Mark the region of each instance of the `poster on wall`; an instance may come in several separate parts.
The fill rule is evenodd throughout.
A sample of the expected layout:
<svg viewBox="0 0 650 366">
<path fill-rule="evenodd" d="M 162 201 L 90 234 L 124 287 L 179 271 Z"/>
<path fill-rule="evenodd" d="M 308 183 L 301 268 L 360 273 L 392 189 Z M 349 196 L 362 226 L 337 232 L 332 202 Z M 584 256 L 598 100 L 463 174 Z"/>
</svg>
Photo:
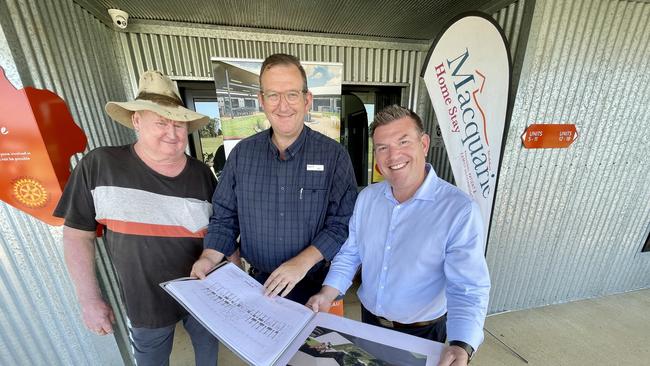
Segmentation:
<svg viewBox="0 0 650 366">
<path fill-rule="evenodd" d="M 29 87 L 17 90 L 5 76 L 4 70 L 0 67 L 0 111 L 0 151 L 0 200 L 50 225 L 63 225 L 63 219 L 51 216 L 70 175 L 70 158 L 73 154 L 84 151 L 87 143 L 85 134 L 74 122 L 65 102 L 57 95 L 47 90 L 42 90 Z"/>
<path fill-rule="evenodd" d="M 220 133 L 223 137 L 223 146 L 226 157 L 235 145 L 244 138 L 271 127 L 258 100 L 258 92 L 260 91 L 259 78 L 260 71 L 263 60 L 253 59 L 212 58 L 212 66 L 218 102 Z M 309 89 L 313 95 L 313 102 L 309 112 L 305 117 L 305 125 L 337 141 L 340 139 L 341 85 L 343 67 L 342 63 L 302 62 L 307 76 Z"/>
<path fill-rule="evenodd" d="M 487 238 L 499 167 L 507 111 L 511 71 L 510 57 L 505 36 L 496 22 L 489 15 L 472 12 L 463 14 L 451 21 L 434 42 L 425 62 L 422 74 L 432 102 L 457 186 L 476 200 L 481 210 L 485 225 L 485 234 Z"/>
</svg>

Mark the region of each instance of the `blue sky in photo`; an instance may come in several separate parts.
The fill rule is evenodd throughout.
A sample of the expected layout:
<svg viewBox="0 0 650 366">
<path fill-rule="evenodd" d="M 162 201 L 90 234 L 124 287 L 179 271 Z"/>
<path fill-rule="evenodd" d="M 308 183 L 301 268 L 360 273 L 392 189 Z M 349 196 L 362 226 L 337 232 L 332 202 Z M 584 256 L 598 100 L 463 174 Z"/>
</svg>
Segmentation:
<svg viewBox="0 0 650 366">
<path fill-rule="evenodd" d="M 308 82 L 310 87 L 318 87 L 328 85 L 330 80 L 334 79 L 338 79 L 338 75 L 337 75 L 327 66 L 321 65 L 317 65 L 319 66 L 314 66 L 312 70 L 308 73 L 307 78 L 308 76 Z"/>
</svg>

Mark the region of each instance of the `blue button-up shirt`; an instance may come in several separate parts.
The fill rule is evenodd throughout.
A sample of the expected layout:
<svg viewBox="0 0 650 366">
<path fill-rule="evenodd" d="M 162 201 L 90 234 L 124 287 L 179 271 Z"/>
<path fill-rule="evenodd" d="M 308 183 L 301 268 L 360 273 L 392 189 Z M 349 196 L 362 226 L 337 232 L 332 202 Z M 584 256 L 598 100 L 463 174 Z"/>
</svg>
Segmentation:
<svg viewBox="0 0 650 366">
<path fill-rule="evenodd" d="M 327 260 L 331 260 L 338 251 L 348 235 L 348 224 L 357 194 L 355 177 L 349 155 L 339 143 L 305 126 L 298 139 L 285 150 L 285 160 L 280 159 L 279 151 L 271 140 L 271 130 L 267 130 L 240 141 L 229 155 L 213 198 L 213 212 L 204 241 L 204 247 L 217 250 L 228 256 L 236 250 L 236 239 L 241 233 L 241 255 L 261 272 L 271 272 L 309 246 L 314 245 Z"/>
<path fill-rule="evenodd" d="M 357 294 L 364 306 L 375 315 L 403 323 L 433 320 L 448 312 L 447 325 L 448 339 L 464 341 L 477 350 L 483 339 L 483 326 L 488 304 L 490 281 L 484 254 L 482 218 L 477 204 L 468 196 L 455 187 L 437 177 L 431 166 L 427 165 L 428 173 L 422 185 L 410 200 L 400 203 L 394 198 L 390 185 L 385 181 L 365 188 L 359 195 L 349 227 L 349 237 L 333 261 L 324 284 L 334 287 L 345 294 L 359 265 L 362 264 L 362 283 Z"/>
</svg>

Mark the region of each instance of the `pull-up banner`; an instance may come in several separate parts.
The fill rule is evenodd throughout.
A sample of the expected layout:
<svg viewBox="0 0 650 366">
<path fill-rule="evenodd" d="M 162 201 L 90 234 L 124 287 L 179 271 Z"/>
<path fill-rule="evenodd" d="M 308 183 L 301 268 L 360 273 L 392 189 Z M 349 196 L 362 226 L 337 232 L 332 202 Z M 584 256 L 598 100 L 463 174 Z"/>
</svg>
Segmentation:
<svg viewBox="0 0 650 366">
<path fill-rule="evenodd" d="M 471 11 L 451 21 L 434 42 L 425 62 L 422 74 L 433 105 L 457 186 L 475 199 L 480 207 L 485 225 L 487 238 L 500 160 L 508 102 L 511 68 L 510 59 L 506 39 L 497 23 L 487 15 Z"/>
</svg>

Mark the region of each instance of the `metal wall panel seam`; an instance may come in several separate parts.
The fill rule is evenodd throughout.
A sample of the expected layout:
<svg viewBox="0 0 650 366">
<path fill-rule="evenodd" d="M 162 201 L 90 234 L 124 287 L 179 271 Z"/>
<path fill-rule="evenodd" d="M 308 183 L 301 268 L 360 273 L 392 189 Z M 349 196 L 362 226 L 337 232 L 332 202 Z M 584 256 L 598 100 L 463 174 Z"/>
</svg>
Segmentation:
<svg viewBox="0 0 650 366">
<path fill-rule="evenodd" d="M 609 244 L 606 249 L 607 259 L 612 262 L 616 261 L 617 257 L 621 257 L 621 251 L 616 255 L 612 252 L 612 248 L 620 243 L 625 234 L 622 227 L 618 226 L 615 230 L 608 230 L 608 237 L 605 238 L 605 242 Z M 622 202 L 612 197 L 615 203 L 607 207 L 607 211 L 611 212 L 608 216 L 623 221 L 630 221 L 625 216 L 628 211 L 620 206 Z M 613 161 L 612 157 L 620 156 L 618 152 L 611 151 L 610 154 L 603 156 L 606 166 L 611 166 L 612 168 L 607 168 L 611 173 L 609 174 L 618 177 L 624 176 L 621 171 L 622 165 L 615 166 L 617 161 Z M 613 271 L 621 269 L 612 265 L 601 267 L 600 268 L 603 289 L 605 289 Z M 614 38 L 614 49 L 622 48 L 624 50 L 627 37 L 630 34 L 624 30 Z M 619 134 L 608 140 L 615 150 L 620 150 L 623 134 Z M 623 183 L 622 179 L 618 179 L 612 183 L 610 190 L 615 195 L 620 195 L 620 188 Z M 612 114 L 619 114 L 613 107 L 604 111 L 603 124 L 610 120 Z M 612 76 L 612 80 L 611 85 L 621 85 L 621 81 L 623 72 L 619 72 Z M 624 52 L 619 52 L 615 65 L 620 65 L 620 60 L 626 56 Z M 610 94 L 615 97 L 619 94 L 614 88 L 610 88 Z M 623 11 L 624 13 L 628 4 L 623 4 Z M 615 210 L 624 215 L 616 215 L 617 212 L 613 212 Z M 629 22 L 624 25 L 628 26 Z M 616 47 L 617 43 L 620 46 Z M 607 100 L 611 99 L 608 96 Z"/>
<path fill-rule="evenodd" d="M 83 93 L 84 97 L 74 100 L 74 104 L 78 104 L 79 115 L 82 119 L 81 123 L 86 133 L 91 132 L 93 139 L 89 141 L 89 146 L 94 147 L 108 144 L 109 140 L 107 137 L 108 131 L 105 124 L 100 124 L 98 127 L 96 122 L 102 120 L 103 109 L 98 98 L 98 94 L 105 94 L 105 89 L 101 88 L 94 84 L 95 79 L 91 76 L 94 74 L 101 77 L 101 74 L 95 74 L 92 69 L 92 65 L 98 68 L 99 64 L 102 60 L 97 58 L 95 52 L 88 53 L 81 37 L 74 37 L 66 48 L 76 43 L 77 47 L 73 47 L 78 53 L 76 57 L 70 56 L 70 63 L 77 63 L 75 69 L 78 76 L 88 81 L 90 83 L 84 83 L 78 78 L 73 78 L 77 84 L 81 84 L 85 89 Z M 81 34 L 92 38 L 92 32 L 88 23 L 81 20 Z M 70 28 L 62 34 L 73 34 L 80 31 Z M 84 19 L 83 15 L 77 12 L 76 17 Z M 94 44 L 91 40 L 89 43 Z M 86 38 L 86 42 L 90 41 Z"/>
<path fill-rule="evenodd" d="M 9 246 L 9 242 L 1 235 L 3 254 L 0 260 L 3 264 L 0 270 L 0 276 L 3 296 L 0 297 L 0 301 L 3 310 L 0 314 L 0 326 L 2 329 L 2 336 L 7 335 L 7 340 L 5 344 L 8 346 L 8 353 L 12 355 L 15 360 L 28 359 L 32 365 L 36 363 L 34 359 L 35 354 L 24 347 L 33 342 L 24 342 L 22 338 L 15 337 L 17 330 L 22 334 L 27 333 L 24 329 L 26 326 L 23 321 L 23 317 L 15 315 L 20 313 L 19 309 L 23 307 L 15 302 L 20 300 L 19 296 L 16 292 L 16 288 L 12 285 L 18 281 L 9 279 L 10 275 L 17 273 L 16 266 L 12 253 L 14 252 Z M 10 217 L 9 207 L 0 201 L 0 207 L 3 208 L 5 219 Z M 28 334 L 26 336 L 33 341 L 33 337 Z M 4 224 L 10 220 L 3 220 Z"/>
<path fill-rule="evenodd" d="M 39 33 L 34 28 L 35 21 L 28 4 L 23 2 L 7 1 L 13 16 L 14 25 L 18 25 L 16 29 L 25 57 L 26 62 L 30 71 L 31 79 L 29 84 L 24 81 L 23 84 L 29 85 L 31 84 L 39 87 L 46 88 L 51 87 L 44 78 L 42 74 L 48 70 L 47 64 L 43 64 L 42 50 L 39 43 L 31 43 L 30 35 Z M 22 19 L 24 17 L 32 21 L 27 22 Z M 16 14 L 24 14 L 23 17 Z"/>
<path fill-rule="evenodd" d="M 529 234 L 526 232 L 528 227 L 533 227 L 534 218 L 536 214 L 535 210 L 524 208 L 529 207 L 528 202 L 534 201 L 536 202 L 540 201 L 540 191 L 535 189 L 530 201 L 519 197 L 516 201 L 520 203 L 525 202 L 521 207 L 522 213 L 522 220 L 520 220 L 515 231 L 510 234 L 512 239 L 507 242 L 513 242 L 516 237 L 522 249 L 531 254 L 532 263 L 514 262 L 517 263 L 511 273 L 520 273 L 521 275 L 514 277 L 511 288 L 524 289 L 524 291 L 516 291 L 514 297 L 511 301 L 516 308 L 526 307 L 526 301 L 532 297 L 528 294 L 532 291 L 539 291 L 535 277 L 539 271 L 539 261 L 541 256 L 540 251 L 544 251 L 547 247 L 542 243 L 537 243 L 533 250 L 532 243 L 536 243 L 533 238 L 529 238 Z M 530 187 L 535 186 L 533 182 L 538 180 L 536 173 L 539 174 L 538 167 L 541 168 L 540 164 L 537 162 L 538 158 L 529 155 L 519 149 L 523 155 L 523 161 L 519 160 L 518 163 L 523 165 L 524 169 L 528 169 L 528 175 L 522 175 L 522 183 L 524 187 Z M 551 16 L 542 18 L 548 22 L 542 24 L 539 36 L 543 43 L 543 50 L 547 50 L 548 44 L 545 37 L 550 26 L 549 21 L 554 17 Z M 536 85 L 535 90 L 541 93 L 545 90 L 545 80 L 536 79 L 534 82 Z M 528 243 L 522 243 L 520 238 L 527 238 Z M 535 103 L 538 109 L 541 108 L 542 102 Z M 539 114 L 532 107 L 529 112 Z M 531 167 L 537 168 L 533 171 Z M 544 71 L 542 63 L 542 73 Z M 526 120 L 531 120 L 529 116 Z M 540 156 L 544 152 L 539 152 Z M 541 82 L 541 86 L 537 85 Z M 537 99 L 541 99 L 539 95 Z M 526 244 L 525 248 L 522 244 Z"/>
<path fill-rule="evenodd" d="M 15 286 L 8 286 L 9 294 L 8 300 L 12 302 L 13 306 L 9 307 L 10 318 L 14 326 L 11 328 L 22 330 L 22 335 L 28 337 L 32 341 L 20 342 L 20 346 L 25 348 L 25 353 L 38 357 L 34 364 L 45 364 L 46 360 L 61 361 L 58 354 L 52 352 L 57 348 L 51 337 L 41 337 L 41 324 L 50 325 L 49 320 L 44 318 L 37 309 L 42 308 L 44 303 L 38 304 L 38 299 L 32 291 L 35 287 L 34 271 L 25 273 L 21 269 L 26 268 L 35 269 L 39 268 L 33 262 L 33 258 L 27 252 L 23 252 L 16 248 L 11 248 L 9 258 L 9 267 L 14 275 L 12 280 L 7 282 Z M 25 243 L 24 234 L 26 228 L 18 222 L 21 218 L 8 214 L 10 226 L 17 228 L 15 243 Z M 35 353 L 32 347 L 37 348 Z M 2 273 L 6 273 L 3 269 Z"/>
<path fill-rule="evenodd" d="M 629 59 L 634 57 L 646 60 L 649 55 L 647 34 L 637 28 L 648 25 L 641 22 L 643 9 L 636 9 L 639 5 L 629 3 L 626 7 L 626 19 L 631 18 L 632 22 L 626 22 L 626 26 L 633 29 L 626 29 L 620 42 L 622 50 L 629 50 L 619 54 L 623 59 L 618 62 L 619 65 L 628 65 L 634 63 Z M 617 256 L 613 258 L 613 265 L 607 267 L 609 273 L 615 269 L 626 268 L 622 262 L 623 254 L 631 255 L 638 246 L 638 242 L 632 239 L 635 233 L 643 231 L 645 227 L 642 220 L 634 220 L 642 207 L 622 207 L 622 212 L 634 211 L 622 224 L 619 229 L 621 238 L 629 238 L 621 241 L 628 243 L 628 252 L 622 252 Z M 631 73 L 625 73 L 622 69 L 619 74 L 620 80 L 615 84 L 620 86 L 620 91 L 614 92 L 616 96 L 628 90 L 636 90 L 640 88 L 633 88 L 633 84 L 639 84 L 639 79 L 643 80 L 640 85 L 645 85 L 646 92 L 638 92 L 635 97 L 640 100 L 631 99 L 631 104 L 638 109 L 642 105 L 648 106 L 647 102 L 649 75 L 647 69 L 639 68 L 647 71 L 638 76 Z M 609 156 L 615 165 L 618 156 L 624 156 L 634 159 L 627 154 L 630 150 L 635 151 L 642 151 L 642 145 L 635 149 L 630 149 L 630 146 L 640 145 L 638 138 L 631 134 L 617 134 L 616 138 L 618 143 L 613 144 L 618 148 Z M 622 121 L 629 121 L 634 119 L 633 115 L 644 116 L 644 114 L 632 113 L 634 108 L 625 108 L 621 111 L 611 109 L 607 121 L 618 118 Z M 623 192 L 621 196 L 630 198 L 633 193 L 634 181 L 629 183 L 619 179 L 618 184 Z M 610 289 L 615 291 L 617 287 L 611 283 L 619 280 L 621 276 L 612 276 L 608 274 L 604 285 L 605 289 Z M 614 176 L 624 176 L 627 171 L 627 176 L 633 177 L 636 175 L 630 175 L 628 167 L 618 164 L 619 173 Z M 637 34 L 646 35 L 646 43 L 637 42 L 633 40 Z M 645 52 L 628 52 L 632 50 L 639 50 L 639 45 L 645 45 Z M 638 184 L 638 188 L 644 188 L 644 184 Z M 622 80 L 625 74 L 627 81 Z M 643 177 L 640 171 L 638 177 Z M 649 121 L 647 117 L 645 127 Z M 644 98 L 646 103 L 642 104 Z M 636 230 L 631 229 L 636 226 Z M 623 191 L 627 188 L 627 192 Z"/>
<path fill-rule="evenodd" d="M 612 30 L 606 32 L 607 35 L 605 41 L 607 46 L 603 55 L 603 77 L 598 80 L 600 84 L 597 90 L 602 91 L 598 93 L 597 101 L 605 100 L 609 100 L 611 90 L 608 86 L 613 84 L 614 73 L 607 72 L 611 70 L 608 66 L 613 64 L 614 51 L 614 47 L 622 26 L 621 16 L 617 14 L 619 10 L 619 4 L 626 5 L 623 3 L 618 3 L 610 2 L 607 10 L 610 16 L 611 22 L 609 25 Z M 606 217 L 607 208 L 611 210 L 611 206 L 606 197 L 599 196 L 597 200 L 598 204 L 594 206 L 593 217 L 601 220 L 594 220 L 596 227 L 592 233 L 596 233 L 598 242 L 595 243 L 597 248 L 599 248 L 603 259 L 608 260 L 610 255 L 611 245 L 607 245 L 608 243 L 607 233 L 604 229 L 603 221 Z M 593 134 L 597 136 L 594 140 L 594 146 L 608 146 L 609 136 L 606 129 L 605 116 L 607 109 L 601 108 L 596 110 L 598 114 L 594 119 L 602 122 L 597 124 Z M 598 288 L 594 288 L 596 283 L 601 285 L 605 275 L 601 263 L 592 261 L 591 265 L 585 271 L 586 277 L 591 279 L 595 278 L 598 280 L 591 282 L 591 291 L 598 291 Z M 603 166 L 607 167 L 608 154 L 601 150 L 596 150 L 596 153 L 592 160 L 594 168 L 597 172 L 597 166 Z M 604 179 L 599 179 L 594 187 L 594 191 L 604 196 L 603 192 L 607 192 L 609 186 Z"/>
<path fill-rule="evenodd" d="M 563 226 L 556 223 L 562 217 L 560 202 L 563 202 L 562 198 L 557 196 L 566 192 L 565 185 L 561 183 L 564 179 L 559 176 L 561 169 L 553 168 L 564 165 L 560 162 L 563 156 L 573 155 L 573 150 L 566 149 L 562 151 L 556 151 L 548 155 L 544 170 L 544 177 L 550 177 L 550 182 L 557 182 L 547 189 L 546 199 L 541 202 L 541 212 L 550 212 L 554 215 L 548 215 L 544 218 L 535 219 L 535 221 L 549 221 L 545 226 L 547 230 L 537 230 L 536 235 L 528 239 L 534 242 L 539 241 L 544 242 L 544 249 L 541 255 L 544 260 L 544 266 L 539 269 L 539 273 L 551 273 L 555 274 L 544 286 L 540 284 L 541 290 L 540 299 L 545 303 L 554 303 L 553 295 L 557 293 L 558 281 L 566 275 L 560 271 L 566 266 L 557 267 L 562 260 L 562 256 L 557 255 L 558 251 L 560 230 Z M 556 70 L 551 78 L 548 87 L 554 89 L 556 84 L 561 84 L 567 72 L 568 65 L 575 64 L 569 60 L 567 53 L 571 51 L 567 46 L 571 41 L 571 35 L 575 34 L 571 29 L 575 23 L 568 19 L 575 19 L 571 4 L 564 3 L 569 9 L 560 6 L 556 7 L 559 13 L 558 24 L 555 28 L 557 34 L 568 34 L 570 37 L 559 37 L 550 45 L 553 51 L 550 57 L 551 69 Z M 568 97 L 560 95 L 567 89 L 561 88 L 557 96 L 549 97 L 547 110 L 554 111 L 552 116 L 546 119 L 557 123 L 563 123 L 567 120 L 557 115 L 557 111 L 561 110 L 558 104 L 566 101 Z M 548 122 L 543 120 L 539 122 Z"/>
<path fill-rule="evenodd" d="M 592 31 L 596 38 L 590 36 L 588 47 L 592 49 L 596 52 L 598 48 L 600 34 L 592 30 L 599 29 L 601 25 L 596 21 L 603 18 L 601 14 L 602 8 L 596 6 L 596 14 L 588 13 L 590 21 L 589 23 Z M 572 282 L 569 282 L 569 290 L 566 294 L 567 297 L 578 291 L 579 279 L 582 278 L 577 272 L 573 274 Z M 601 75 L 603 71 L 598 71 L 598 62 L 596 62 L 597 57 L 593 55 L 587 59 L 591 60 L 590 66 L 587 72 L 590 76 L 594 74 Z M 586 88 L 583 89 L 589 101 L 592 93 L 594 83 L 588 83 Z M 578 232 L 578 237 L 584 237 L 585 233 L 594 231 L 592 226 L 584 225 L 583 230 Z M 580 245 L 580 257 L 589 254 L 589 248 L 585 245 Z M 593 117 L 588 115 L 586 111 L 593 114 L 594 110 L 593 106 L 585 108 L 585 114 L 583 118 L 593 120 Z M 578 205 L 585 200 L 586 189 L 580 191 L 579 196 L 581 199 L 577 200 L 576 205 Z M 583 132 L 581 138 L 584 145 L 589 144 L 590 135 Z M 588 156 L 592 153 L 584 148 L 581 155 L 586 157 L 579 160 L 583 161 L 588 161 Z M 585 218 L 587 223 L 590 218 Z M 587 215 L 592 218 L 595 215 Z M 586 125 L 584 131 L 587 132 Z M 588 212 L 586 209 L 582 212 Z M 587 163 L 584 167 L 588 167 Z M 593 70 L 596 66 L 596 71 Z"/>
<path fill-rule="evenodd" d="M 35 285 L 32 291 L 42 291 L 53 299 L 43 299 L 44 303 L 51 309 L 45 316 L 52 326 L 48 329 L 56 328 L 60 332 L 60 337 L 55 337 L 54 341 L 60 345 L 55 348 L 56 353 L 64 358 L 62 364 L 73 362 L 78 364 L 81 360 L 90 361 L 86 353 L 80 351 L 79 344 L 84 342 L 85 335 L 81 334 L 80 328 L 73 325 L 78 320 L 68 308 L 70 301 L 68 294 L 74 293 L 74 289 L 67 277 L 67 270 L 64 264 L 61 242 L 56 240 L 50 229 L 51 227 L 26 215 L 24 217 L 26 225 L 30 226 L 28 234 L 41 233 L 26 241 L 35 247 L 33 249 L 35 266 L 31 268 L 35 276 Z M 67 340 L 76 339 L 76 344 Z"/>
<path fill-rule="evenodd" d="M 79 100 L 87 96 L 82 96 L 79 86 L 72 82 L 73 76 L 69 69 L 65 65 L 69 64 L 72 59 L 69 55 L 68 48 L 62 46 L 61 42 L 69 43 L 70 39 L 61 40 L 61 37 L 55 37 L 54 34 L 63 35 L 67 33 L 59 31 L 62 25 L 56 21 L 60 17 L 54 16 L 53 23 L 50 24 L 50 28 L 56 31 L 40 34 L 48 40 L 44 44 L 51 43 L 53 48 L 60 51 L 64 57 L 59 59 L 55 62 L 50 62 L 53 68 L 56 72 L 50 76 L 55 80 L 54 84 L 58 85 L 54 90 L 57 94 L 62 95 L 67 102 L 68 107 L 73 115 L 82 115 L 83 111 L 78 108 L 76 104 L 69 102 Z M 57 14 L 61 8 L 57 7 L 52 8 L 51 3 L 42 2 L 34 5 L 41 6 L 40 13 L 44 13 Z M 48 59 L 55 59 L 48 45 L 45 49 L 48 54 Z M 65 11 L 70 11 L 74 9 L 66 8 Z M 63 95 L 63 91 L 69 91 Z"/>
<path fill-rule="evenodd" d="M 516 228 L 521 227 L 523 219 L 519 209 L 525 200 L 521 195 L 524 191 L 515 187 L 523 187 L 524 178 L 522 173 L 526 173 L 525 163 L 517 157 L 522 153 L 518 136 L 510 133 L 505 141 L 506 147 L 502 161 L 500 188 L 496 203 L 494 220 L 504 220 L 503 225 L 493 225 L 493 233 L 491 237 L 490 251 L 487 257 L 493 283 L 489 313 L 507 310 L 504 303 L 510 303 L 510 309 L 517 308 L 514 300 L 508 298 L 508 289 L 516 287 L 516 278 L 512 276 L 500 277 L 507 273 L 521 273 L 521 267 L 511 258 L 525 258 L 523 248 L 519 245 L 513 245 L 521 235 L 516 235 Z M 528 91 L 536 87 L 536 81 L 535 77 L 537 70 L 535 66 L 538 61 L 536 42 L 529 42 L 527 46 L 526 57 L 523 63 L 522 80 L 515 101 L 509 130 L 521 131 L 523 125 L 530 119 L 524 107 L 530 103 L 530 96 Z M 532 17 L 531 33 L 538 35 L 545 19 L 542 14 L 538 15 L 541 7 L 538 3 L 534 12 L 536 16 Z M 519 171 L 522 164 L 523 170 L 513 177 L 507 175 Z M 504 213 L 500 214 L 501 207 L 505 207 Z M 540 37 L 530 37 L 535 41 Z M 503 186 L 509 187 L 504 191 Z"/>
</svg>

